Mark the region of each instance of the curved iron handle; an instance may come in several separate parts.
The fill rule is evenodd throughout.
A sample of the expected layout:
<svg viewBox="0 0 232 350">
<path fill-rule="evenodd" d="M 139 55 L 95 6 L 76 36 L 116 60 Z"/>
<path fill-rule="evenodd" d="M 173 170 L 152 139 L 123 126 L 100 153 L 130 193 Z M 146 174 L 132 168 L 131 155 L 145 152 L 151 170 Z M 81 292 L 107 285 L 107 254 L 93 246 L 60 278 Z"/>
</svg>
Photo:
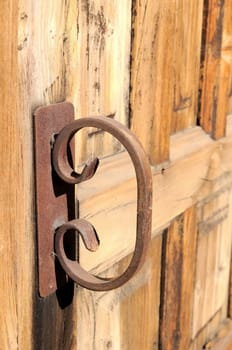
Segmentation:
<svg viewBox="0 0 232 350">
<path fill-rule="evenodd" d="M 57 231 L 55 237 L 55 248 L 57 256 L 63 268 L 72 279 L 82 286 L 92 290 L 101 291 L 111 290 L 120 286 L 126 282 L 139 270 L 143 263 L 145 258 L 151 233 L 152 179 L 150 166 L 146 155 L 140 143 L 130 130 L 118 122 L 114 120 L 104 117 L 85 117 L 77 120 L 64 127 L 58 135 L 53 148 L 53 165 L 58 175 L 66 182 L 72 184 L 87 180 L 93 176 L 98 166 L 98 158 L 94 159 L 88 166 L 87 164 L 81 174 L 75 173 L 68 161 L 67 150 L 69 142 L 76 132 L 85 127 L 95 127 L 108 132 L 118 139 L 121 142 L 128 152 L 135 168 L 137 183 L 137 213 L 136 240 L 135 249 L 130 263 L 126 270 L 119 276 L 114 279 L 105 279 L 92 275 L 83 269 L 78 262 L 68 259 L 65 253 L 63 245 L 63 239 L 64 235 L 68 230 L 75 229 L 79 231 L 87 248 L 89 244 L 85 231 L 88 226 L 89 236 L 92 236 L 92 241 L 95 248 L 97 238 L 94 228 L 83 219 L 75 220 L 69 222 L 61 226 Z"/>
</svg>

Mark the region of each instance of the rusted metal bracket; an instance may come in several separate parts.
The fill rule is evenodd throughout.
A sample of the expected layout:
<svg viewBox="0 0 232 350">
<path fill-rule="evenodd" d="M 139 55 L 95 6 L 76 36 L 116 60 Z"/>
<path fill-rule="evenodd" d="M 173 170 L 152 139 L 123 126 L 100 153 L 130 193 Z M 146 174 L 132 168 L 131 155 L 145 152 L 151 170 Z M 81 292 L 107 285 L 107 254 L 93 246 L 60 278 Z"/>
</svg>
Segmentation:
<svg viewBox="0 0 232 350">
<path fill-rule="evenodd" d="M 68 103 L 59 103 L 61 104 L 52 105 L 38 108 L 34 114 L 35 146 L 35 163 L 36 185 L 36 209 L 37 231 L 38 257 L 39 289 L 39 293 L 41 297 L 45 297 L 54 292 L 68 281 L 67 275 L 56 261 L 54 249 L 54 234 L 56 229 L 66 222 L 75 218 L 74 197 L 74 186 L 68 185 L 62 180 L 58 176 L 54 170 L 51 162 L 52 150 L 56 136 L 64 126 L 74 120 L 74 110 L 72 104 Z"/>
<path fill-rule="evenodd" d="M 80 285 L 91 290 L 104 291 L 116 288 L 127 282 L 141 267 L 145 259 L 151 232 L 151 220 L 152 182 L 151 171 L 148 159 L 140 143 L 128 128 L 116 121 L 105 117 L 88 117 L 69 122 L 73 117 L 73 110 L 71 105 L 67 103 L 41 108 L 35 112 L 36 166 L 38 244 L 40 296 L 45 296 L 51 293 L 60 285 L 60 281 L 66 282 L 68 277 Z M 74 230 L 80 234 L 87 249 L 93 251 L 97 249 L 99 244 L 98 236 L 93 226 L 85 220 L 74 218 L 73 205 L 70 200 L 74 203 L 73 190 L 73 185 L 89 179 L 94 176 L 100 161 L 96 158 L 85 166 L 81 174 L 75 173 L 69 152 L 71 139 L 78 131 L 86 127 L 95 127 L 111 134 L 120 141 L 128 152 L 135 168 L 137 183 L 137 221 L 135 249 L 128 267 L 121 275 L 115 278 L 104 279 L 93 275 L 83 269 L 70 252 L 66 243 L 66 239 L 72 237 Z M 63 280 L 58 272 L 61 265 L 63 269 Z"/>
</svg>

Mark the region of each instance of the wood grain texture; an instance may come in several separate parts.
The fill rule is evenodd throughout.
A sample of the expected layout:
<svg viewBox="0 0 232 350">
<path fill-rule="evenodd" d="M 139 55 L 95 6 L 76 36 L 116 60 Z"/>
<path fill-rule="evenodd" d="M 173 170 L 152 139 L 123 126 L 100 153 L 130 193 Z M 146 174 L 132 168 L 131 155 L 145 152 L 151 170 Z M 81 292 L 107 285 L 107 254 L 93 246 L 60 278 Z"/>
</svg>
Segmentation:
<svg viewBox="0 0 232 350">
<path fill-rule="evenodd" d="M 232 9 L 230 0 L 225 0 L 224 7 L 224 12 L 222 34 L 222 42 L 221 53 L 220 68 L 218 93 L 217 110 L 217 117 L 215 123 L 215 129 L 214 134 L 216 139 L 225 135 L 226 119 L 227 115 L 229 111 L 229 97 L 231 93 L 231 82 L 230 80 L 232 76 L 232 22 Z"/>
<path fill-rule="evenodd" d="M 127 156 L 123 153 L 114 157 L 104 160 L 93 179 L 78 186 L 78 198 L 80 202 L 80 217 L 85 218 L 93 224 L 98 232 L 101 244 L 97 252 L 90 253 L 81 245 L 81 260 L 87 269 L 93 268 L 106 269 L 109 264 L 120 259 L 131 252 L 134 248 L 136 212 L 136 188 L 133 169 Z M 231 154 L 232 140 L 231 136 L 216 142 L 203 132 L 201 128 L 197 127 L 172 136 L 171 141 L 171 163 L 162 170 L 153 169 L 153 211 L 152 232 L 154 236 L 163 228 L 168 226 L 171 221 L 202 198 L 202 187 L 207 181 L 207 175 L 214 163 L 214 157 L 218 158 L 217 168 L 219 173 L 231 172 Z M 205 187 L 204 196 L 208 195 L 212 189 Z M 124 236 L 128 237 L 125 242 Z"/>
<path fill-rule="evenodd" d="M 224 24 L 224 15 L 226 11 L 225 0 L 218 1 L 216 0 L 205 1 L 204 16 L 202 38 L 202 68 L 200 90 L 201 97 L 200 104 L 200 123 L 205 131 L 211 134 L 215 139 L 224 136 L 225 132 L 227 111 L 225 105 L 227 106 L 228 102 L 229 78 L 229 67 L 227 61 L 225 51 L 223 56 L 222 52 L 223 48 L 222 48 Z"/>
<path fill-rule="evenodd" d="M 164 240 L 162 268 L 163 272 L 163 285 L 161 288 L 161 322 L 160 337 L 161 349 L 169 350 L 180 349 L 189 349 L 190 344 L 192 315 L 193 297 L 193 289 L 195 273 L 195 262 L 197 237 L 196 222 L 196 209 L 193 207 L 186 211 L 171 223 L 167 234 Z"/>
<path fill-rule="evenodd" d="M 24 302 L 23 309 L 25 313 L 29 315 L 28 307 L 32 307 L 31 314 L 32 320 L 28 323 L 20 321 L 19 337 L 23 340 L 28 331 L 32 333 L 31 344 L 21 348 L 30 349 L 61 349 L 65 347 L 69 349 L 74 348 L 75 340 L 75 332 L 71 333 L 75 325 L 75 320 L 72 314 L 76 304 L 63 310 L 64 304 L 68 304 L 72 297 L 72 287 L 66 289 L 58 298 L 55 294 L 48 298 L 42 300 L 38 295 L 36 256 L 36 239 L 35 222 L 33 217 L 33 225 L 29 226 L 33 209 L 34 192 L 33 159 L 33 110 L 40 105 L 63 101 L 65 97 L 65 72 L 64 49 L 65 16 L 66 10 L 64 0 L 33 2 L 29 0 L 20 0 L 19 4 L 18 25 L 18 62 L 17 71 L 18 75 L 17 96 L 17 112 L 20 135 L 19 156 L 20 162 L 20 178 L 23 184 L 18 190 L 24 198 L 18 201 L 18 205 L 22 207 L 23 211 L 21 215 L 27 223 L 22 232 L 22 236 L 19 242 L 22 252 L 17 254 L 21 262 L 17 265 L 22 277 L 18 288 L 19 296 Z M 26 277 L 30 283 L 30 288 L 25 281 Z M 66 321 L 71 318 L 72 322 Z"/>
<path fill-rule="evenodd" d="M 158 350 L 159 309 L 160 293 L 159 285 L 160 279 L 162 235 L 158 235 L 151 243 L 147 259 L 144 266 L 140 272 L 126 284 L 122 287 L 113 291 L 102 293 L 89 291 L 78 287 L 78 348 L 88 350 L 97 349 L 101 350 L 106 349 L 123 350 L 127 350 L 132 348 L 136 350 L 145 349 L 151 349 Z M 104 277 L 122 273 L 125 269 L 129 262 L 130 256 L 128 256 L 104 273 Z"/>
<path fill-rule="evenodd" d="M 131 74 L 131 94 L 130 98 L 131 114 L 131 126 L 133 131 L 142 143 L 148 155 L 152 164 L 162 162 L 168 160 L 169 156 L 169 138 L 171 127 L 171 121 L 173 94 L 172 67 L 171 63 L 173 55 L 174 44 L 173 35 L 175 28 L 175 2 L 171 2 L 167 0 L 161 1 L 144 0 L 140 1 L 133 1 L 133 32 L 132 51 Z"/>
<path fill-rule="evenodd" d="M 221 324 L 214 339 L 209 341 L 204 347 L 204 349 L 219 350 L 230 350 L 232 347 L 232 321 L 228 319 L 229 320 L 227 320 Z"/>
<path fill-rule="evenodd" d="M 198 202 L 198 251 L 196 263 L 196 275 L 194 297 L 194 311 L 192 337 L 194 338 L 196 334 L 216 313 L 224 305 L 228 305 L 228 290 L 230 270 L 231 250 L 231 245 L 232 237 L 231 233 L 232 225 L 232 214 L 231 173 L 226 173 L 218 175 L 219 168 L 218 166 L 219 158 L 215 155 L 210 171 L 207 176 L 208 180 L 201 190 L 204 199 Z M 208 195 L 204 195 L 205 186 L 207 187 Z M 225 311 L 224 318 L 227 316 L 227 311 Z"/>
<path fill-rule="evenodd" d="M 232 113 L 232 24 L 231 26 L 232 20 L 232 9 L 231 4 L 229 0 L 225 0 L 225 12 L 224 17 L 223 36 L 222 49 L 222 53 L 225 63 L 226 69 L 230 70 L 229 71 L 228 75 L 224 76 L 225 80 L 229 79 L 229 85 L 226 91 L 227 95 L 229 99 L 228 103 L 226 103 L 227 109 L 228 107 L 227 114 Z"/>
<path fill-rule="evenodd" d="M 195 350 L 204 349 L 204 347 L 208 342 L 211 339 L 215 338 L 216 335 L 220 326 L 225 320 L 225 308 L 221 308 L 210 320 L 197 334 L 195 338 L 191 341 L 190 350 Z"/>
<path fill-rule="evenodd" d="M 1 3 L 0 12 L 0 73 L 1 77 L 0 81 L 1 127 L 0 150 L 1 187 L 0 213 L 1 236 L 0 251 L 0 276 L 2 285 L 0 293 L 0 343 L 2 348 L 7 349 L 17 349 L 20 341 L 23 348 L 27 348 L 30 341 L 30 330 L 25 333 L 24 341 L 18 339 L 19 333 L 18 327 L 22 327 L 21 321 L 30 325 L 31 319 L 31 309 L 30 305 L 26 305 L 26 312 L 24 312 L 22 303 L 18 298 L 18 293 L 17 284 L 23 285 L 20 282 L 20 274 L 17 267 L 20 262 L 18 258 L 18 252 L 23 251 L 24 247 L 20 247 L 19 241 L 23 236 L 25 227 L 24 210 L 19 202 L 23 197 L 22 191 L 23 187 L 20 175 L 20 169 L 22 165 L 20 161 L 20 150 L 19 120 L 17 115 L 15 87 L 17 80 L 17 1 L 10 1 Z M 30 291 L 32 288 L 25 277 L 23 279 Z M 23 294 L 21 298 L 26 298 L 27 294 Z"/>
<path fill-rule="evenodd" d="M 66 95 L 68 100 L 74 104 L 77 118 L 82 117 L 104 115 L 117 120 L 126 125 L 128 124 L 129 100 L 129 72 L 130 50 L 131 24 L 131 1 L 126 1 L 82 0 L 78 2 L 70 0 L 67 6 L 67 18 L 65 40 L 66 84 Z M 88 128 L 83 130 L 77 138 L 77 164 L 96 156 L 105 156 L 116 152 L 121 149 L 121 146 L 111 135 L 92 128 Z"/>
<path fill-rule="evenodd" d="M 151 163 L 153 164 L 165 161 L 169 158 L 169 139 L 170 133 L 195 125 L 197 110 L 198 86 L 199 76 L 201 31 L 203 0 L 154 1 L 144 0 L 134 2 L 133 11 L 133 30 L 131 76 L 131 121 L 132 129 L 141 141 L 150 157 Z"/>
<path fill-rule="evenodd" d="M 196 124 L 196 119 L 198 107 L 198 92 L 200 68 L 200 60 L 201 38 L 202 24 L 203 4 L 203 0 L 177 0 L 175 6 L 175 30 L 173 33 L 174 44 L 173 61 L 169 63 L 173 66 L 173 84 L 174 94 L 173 99 L 172 124 L 171 131 L 174 132 L 187 128 Z"/>
</svg>

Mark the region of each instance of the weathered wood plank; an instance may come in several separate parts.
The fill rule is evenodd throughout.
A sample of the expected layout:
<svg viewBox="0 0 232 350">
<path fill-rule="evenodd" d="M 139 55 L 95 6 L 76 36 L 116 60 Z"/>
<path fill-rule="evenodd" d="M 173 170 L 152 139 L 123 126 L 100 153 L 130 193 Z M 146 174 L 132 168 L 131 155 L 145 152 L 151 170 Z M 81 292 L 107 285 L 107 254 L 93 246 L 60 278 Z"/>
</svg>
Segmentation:
<svg viewBox="0 0 232 350">
<path fill-rule="evenodd" d="M 177 0 L 175 7 L 175 18 L 176 16 L 175 30 L 173 33 L 174 44 L 173 59 L 174 61 L 170 63 L 173 65 L 173 86 L 174 92 L 173 103 L 172 124 L 171 131 L 175 132 L 196 124 L 196 119 L 198 107 L 198 93 L 200 69 L 200 62 L 201 36 L 202 24 L 203 4 L 203 0 Z"/>
<path fill-rule="evenodd" d="M 196 219 L 196 210 L 193 206 L 172 222 L 164 240 L 163 253 L 164 260 L 162 261 L 163 277 L 163 286 L 161 289 L 161 327 L 160 334 L 161 348 L 166 350 L 183 349 L 189 349 L 191 334 L 192 311 L 193 301 L 193 289 L 195 273 L 196 245 L 197 240 Z"/>
<path fill-rule="evenodd" d="M 1 4 L 0 9 L 0 77 L 0 93 L 1 115 L 0 125 L 1 129 L 0 148 L 0 166 L 1 172 L 0 219 L 1 233 L 0 256 L 0 275 L 2 286 L 0 292 L 0 343 L 2 348 L 7 349 L 17 349 L 20 341 L 23 348 L 29 348 L 31 332 L 29 328 L 24 335 L 24 341 L 18 339 L 19 335 L 19 321 L 29 325 L 31 321 L 31 305 L 23 303 L 26 310 L 23 312 L 22 303 L 18 298 L 17 291 L 17 283 L 21 284 L 16 269 L 19 262 L 17 254 L 20 250 L 19 241 L 23 237 L 25 225 L 25 219 L 24 211 L 19 202 L 19 197 L 24 197 L 21 193 L 23 186 L 19 172 L 21 166 L 19 145 L 20 143 L 20 136 L 18 127 L 19 121 L 16 106 L 16 95 L 15 84 L 17 80 L 17 12 L 18 2 L 10 0 Z M 30 295 L 32 286 L 23 277 L 23 281 L 29 289 L 27 293 L 22 295 L 23 301 L 27 300 L 28 293 Z M 16 223 L 15 217 L 19 218 Z M 24 248 L 25 247 L 21 247 L 21 253 Z"/>
<path fill-rule="evenodd" d="M 196 0 L 185 1 L 181 0 L 171 1 L 154 1 L 145 0 L 134 2 L 133 11 L 133 30 L 131 76 L 131 123 L 132 129 L 139 138 L 149 155 L 152 164 L 169 160 L 169 139 L 170 133 L 195 125 L 197 110 L 198 88 L 200 61 L 201 24 L 202 20 L 203 0 Z"/>
<path fill-rule="evenodd" d="M 231 255 L 232 227 L 232 216 L 231 173 L 225 173 L 218 176 L 218 165 L 219 159 L 215 159 L 210 171 L 207 176 L 208 180 L 203 187 L 208 187 L 209 195 L 204 195 L 204 188 L 201 190 L 204 196 L 204 199 L 198 202 L 198 230 L 199 234 L 198 241 L 198 252 L 196 264 L 196 276 L 194 298 L 194 312 L 192 337 L 194 338 L 196 334 L 213 316 L 224 305 L 228 305 L 228 291 L 230 268 Z M 227 310 L 225 310 L 224 319 L 227 315 Z"/>
<path fill-rule="evenodd" d="M 17 71 L 18 75 L 17 92 L 17 121 L 16 126 L 19 131 L 17 156 L 20 161 L 20 174 L 21 184 L 16 191 L 22 198 L 17 198 L 20 211 L 14 216 L 23 218 L 24 224 L 18 232 L 22 232 L 17 241 L 20 249 L 17 253 L 18 260 L 17 271 L 19 281 L 17 289 L 18 293 L 18 308 L 33 319 L 28 324 L 21 319 L 19 323 L 19 341 L 23 342 L 26 334 L 31 332 L 31 344 L 27 346 L 19 346 L 19 348 L 30 349 L 53 349 L 72 348 L 75 343 L 75 332 L 72 333 L 76 321 L 73 313 L 76 303 L 64 310 L 61 308 L 69 303 L 72 298 L 72 286 L 66 289 L 59 297 L 55 294 L 48 298 L 44 299 L 39 298 L 37 284 L 35 224 L 33 217 L 33 225 L 31 224 L 32 220 L 34 192 L 33 163 L 33 111 L 37 106 L 65 100 L 65 72 L 64 49 L 65 15 L 66 11 L 65 2 L 61 0 L 48 2 L 44 0 L 37 2 L 26 0 L 20 0 L 19 4 L 18 29 L 18 62 Z M 30 286 L 27 285 L 30 280 Z"/>
<path fill-rule="evenodd" d="M 168 160 L 169 156 L 169 139 L 171 124 L 173 94 L 172 67 L 174 40 L 173 35 L 175 28 L 175 2 L 171 2 L 167 0 L 161 1 L 144 0 L 140 1 L 137 0 L 133 2 L 133 30 L 131 76 L 131 95 L 130 99 L 131 113 L 131 125 L 132 129 L 142 143 L 146 151 L 150 158 L 152 164 L 162 162 Z"/>
<path fill-rule="evenodd" d="M 225 0 L 218 1 L 216 0 L 205 1 L 204 17 L 202 41 L 202 64 L 201 85 L 200 89 L 201 93 L 200 108 L 200 123 L 205 131 L 211 134 L 215 139 L 224 136 L 226 124 L 226 114 L 224 105 L 228 103 L 227 98 L 226 90 L 228 90 L 228 86 L 229 80 L 227 76 L 228 72 L 228 68 L 226 62 L 222 56 L 222 44 L 223 28 L 225 8 Z"/>
<path fill-rule="evenodd" d="M 215 124 L 215 137 L 216 139 L 225 135 L 226 118 L 229 111 L 229 96 L 231 93 L 231 82 L 230 80 L 232 76 L 232 14 L 232 8 L 230 0 L 225 0 L 224 9 L 224 13 L 222 33 L 222 37 L 221 58 L 220 65 L 219 86 L 217 106 L 217 116 Z"/>
<path fill-rule="evenodd" d="M 151 349 L 158 350 L 159 309 L 160 297 L 160 291 L 159 287 L 160 279 L 162 234 L 152 240 L 147 258 L 144 266 L 141 271 L 124 286 L 116 290 L 104 293 L 93 292 L 78 287 L 78 348 L 88 350 L 96 349 L 103 350 L 107 349 L 122 350 L 133 349 L 137 350 L 146 349 Z M 131 257 L 132 256 L 128 256 L 107 271 L 104 276 L 118 275 L 124 271 Z"/>
<path fill-rule="evenodd" d="M 133 169 L 126 155 L 122 153 L 114 157 L 103 160 L 102 164 L 92 180 L 78 186 L 78 197 L 80 201 L 80 216 L 89 220 L 94 224 L 101 240 L 101 245 L 97 252 L 89 253 L 84 247 L 81 251 L 81 258 L 86 268 L 90 269 L 97 266 L 101 269 L 108 266 L 108 263 L 119 260 L 133 250 L 135 234 L 136 200 L 136 189 Z M 232 132 L 227 138 L 215 142 L 198 127 L 171 136 L 171 160 L 170 165 L 163 169 L 154 168 L 153 177 L 153 214 L 152 231 L 154 236 L 162 228 L 168 226 L 169 222 L 210 192 L 210 188 L 205 187 L 204 195 L 201 188 L 207 181 L 207 175 L 211 168 L 215 166 L 215 157 L 217 160 L 218 176 L 226 172 L 231 173 L 232 169 L 231 155 L 232 143 Z M 125 243 L 124 236 L 128 237 Z M 123 249 L 121 242 L 124 242 Z"/>
<path fill-rule="evenodd" d="M 70 0 L 67 6 L 67 18 L 65 36 L 65 41 L 66 81 L 66 99 L 74 104 L 77 118 L 88 116 L 104 115 L 117 120 L 127 125 L 128 121 L 129 101 L 129 73 L 130 51 L 131 25 L 131 0 L 126 1 L 122 0 L 117 1 L 91 0 L 90 1 L 82 0 L 78 2 Z M 94 129 L 84 129 L 77 138 L 77 163 L 85 161 L 94 156 L 105 156 L 116 152 L 121 149 L 120 144 L 108 134 Z"/>
</svg>

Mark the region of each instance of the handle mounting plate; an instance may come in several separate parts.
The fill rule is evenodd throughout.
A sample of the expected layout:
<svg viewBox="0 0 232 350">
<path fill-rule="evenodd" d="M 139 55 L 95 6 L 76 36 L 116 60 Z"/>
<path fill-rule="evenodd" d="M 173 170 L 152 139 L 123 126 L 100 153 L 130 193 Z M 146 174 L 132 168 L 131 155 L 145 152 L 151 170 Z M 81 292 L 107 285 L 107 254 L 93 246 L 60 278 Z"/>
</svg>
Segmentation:
<svg viewBox="0 0 232 350">
<path fill-rule="evenodd" d="M 39 293 L 41 297 L 46 297 L 64 285 L 68 281 L 68 277 L 57 262 L 54 255 L 54 236 L 56 228 L 69 220 L 74 219 L 75 215 L 74 200 L 74 187 L 66 184 L 57 176 L 52 168 L 51 155 L 53 139 L 60 131 L 64 126 L 74 120 L 74 109 L 71 103 L 64 102 L 58 104 L 41 107 L 36 110 L 34 114 L 35 146 L 35 164 L 36 186 L 36 210 L 37 228 L 38 260 L 39 284 Z M 73 157 L 73 147 L 71 144 L 71 152 Z"/>
</svg>

